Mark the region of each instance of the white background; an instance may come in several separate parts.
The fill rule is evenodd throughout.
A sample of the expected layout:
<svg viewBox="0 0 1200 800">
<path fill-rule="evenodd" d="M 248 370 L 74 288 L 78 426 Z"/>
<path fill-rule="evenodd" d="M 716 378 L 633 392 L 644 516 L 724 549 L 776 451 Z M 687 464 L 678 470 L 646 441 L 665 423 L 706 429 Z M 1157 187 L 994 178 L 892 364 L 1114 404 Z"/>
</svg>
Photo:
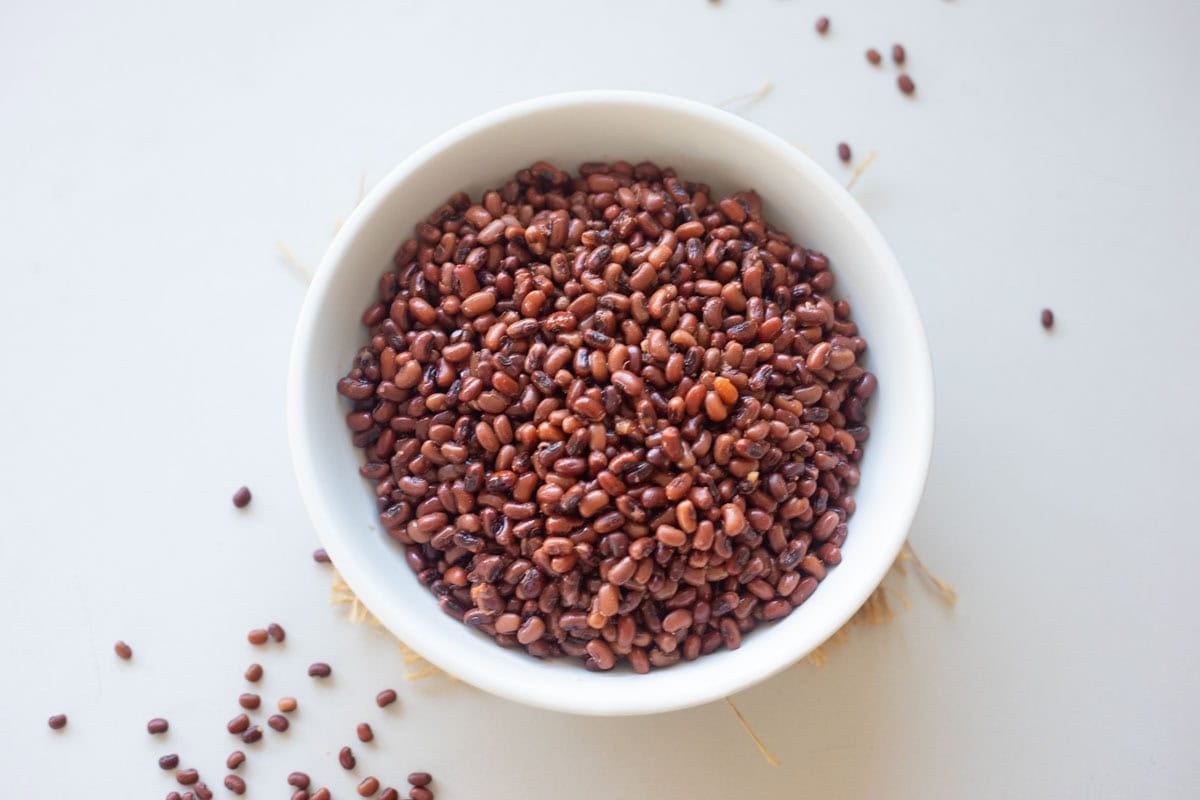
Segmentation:
<svg viewBox="0 0 1200 800">
<path fill-rule="evenodd" d="M 727 1 L 530 3 L 367 2 L 7 3 L 0 6 L 0 560 L 0 767 L 9 797 L 162 797 L 173 785 L 154 760 L 173 750 L 219 787 L 243 668 L 256 657 L 266 665 L 265 697 L 296 694 L 302 706 L 291 731 L 249 748 L 250 798 L 287 797 L 286 771 L 304 767 L 342 798 L 356 795 L 332 756 L 362 718 L 375 723 L 377 742 L 360 750 L 360 772 L 396 782 L 418 767 L 436 773 L 440 798 L 1184 798 L 1200 793 L 1200 581 L 1194 483 L 1200 475 L 1200 312 L 1200 89 L 1200 6 L 1189 0 L 1067 0 Z M 801 146 L 839 176 L 835 142 L 880 155 L 854 192 L 891 241 L 911 282 L 929 332 L 938 384 L 938 432 L 931 479 L 911 537 L 929 566 L 960 589 L 959 607 L 947 613 L 914 581 L 901 585 L 914 604 L 891 625 L 857 632 L 823 670 L 805 664 L 736 698 L 783 765 L 768 768 L 722 704 L 645 719 L 581 719 L 523 708 L 442 679 L 403 685 L 400 654 L 384 633 L 350 625 L 328 603 L 328 571 L 309 560 L 316 543 L 292 478 L 282 416 L 287 347 L 306 283 L 273 249 L 279 239 L 312 267 L 359 192 L 410 151 L 446 127 L 508 101 L 575 88 L 648 88 L 716 103 L 773 81 L 764 101 L 735 109 Z M 907 44 L 917 97 L 898 94 L 893 69 L 867 66 L 864 48 Z M 287 645 L 255 652 L 244 631 L 273 619 L 288 627 Z M 334 681 L 315 687 L 303 672 L 317 658 L 334 664 Z M 166 741 L 151 741 L 143 723 L 160 714 L 173 721 Z M 402 702 L 385 714 L 371 700 L 386 685 L 400 689 Z M 244 482 L 255 490 L 252 507 L 237 513 L 228 498 Z M 134 645 L 134 662 L 117 662 L 110 648 L 118 637 Z M 1042 306 L 1054 308 L 1059 324 L 1048 336 L 1037 321 Z M 819 12 L 834 18 L 827 38 L 812 33 Z M 54 734 L 44 720 L 63 710 L 72 721 Z"/>
</svg>

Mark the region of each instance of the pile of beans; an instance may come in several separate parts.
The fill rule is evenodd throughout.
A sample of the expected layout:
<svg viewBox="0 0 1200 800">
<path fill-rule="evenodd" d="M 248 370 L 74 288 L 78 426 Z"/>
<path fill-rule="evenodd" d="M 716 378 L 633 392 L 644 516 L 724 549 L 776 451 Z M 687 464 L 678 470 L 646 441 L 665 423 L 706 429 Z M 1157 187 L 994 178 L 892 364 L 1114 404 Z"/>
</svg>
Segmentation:
<svg viewBox="0 0 1200 800">
<path fill-rule="evenodd" d="M 591 669 L 608 670 L 624 659 L 638 673 L 738 645 L 758 622 L 781 619 L 804 602 L 840 558 L 867 431 L 864 412 L 877 380 L 858 363 L 866 348 L 844 300 L 835 300 L 828 258 L 767 225 L 759 196 L 751 190 L 722 197 L 651 163 L 584 164 L 577 177 L 540 161 L 476 202 L 459 192 L 417 226 L 379 282 L 379 298 L 362 315 L 371 337 L 337 387 L 349 403 L 346 421 L 367 458 L 359 472 L 374 482 L 381 522 L 389 535 L 406 545 L 408 563 L 450 616 L 536 657 L 574 656 Z"/>
</svg>

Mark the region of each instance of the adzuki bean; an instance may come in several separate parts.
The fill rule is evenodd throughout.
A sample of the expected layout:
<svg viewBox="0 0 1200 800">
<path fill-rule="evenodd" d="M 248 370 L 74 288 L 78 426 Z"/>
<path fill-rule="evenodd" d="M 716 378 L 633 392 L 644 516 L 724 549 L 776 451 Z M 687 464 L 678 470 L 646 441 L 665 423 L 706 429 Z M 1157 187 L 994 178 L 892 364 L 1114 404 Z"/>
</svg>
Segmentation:
<svg viewBox="0 0 1200 800">
<path fill-rule="evenodd" d="M 867 350 L 846 300 L 836 297 L 829 257 L 770 226 L 753 190 L 725 196 L 651 163 L 585 164 L 579 178 L 541 161 L 478 200 L 455 194 L 402 243 L 364 320 L 370 337 L 338 384 L 354 441 L 366 454 L 360 474 L 374 482 L 382 528 L 407 548 L 406 561 L 446 614 L 539 658 L 569 655 L 590 669 L 608 670 L 625 661 L 638 673 L 731 647 L 760 622 L 780 619 L 806 600 L 841 556 L 868 430 L 866 408 L 878 384 L 863 362 Z M 313 665 L 310 676 L 329 675 L 327 665 Z M 338 760 L 352 768 L 353 756 L 345 747 Z"/>
</svg>

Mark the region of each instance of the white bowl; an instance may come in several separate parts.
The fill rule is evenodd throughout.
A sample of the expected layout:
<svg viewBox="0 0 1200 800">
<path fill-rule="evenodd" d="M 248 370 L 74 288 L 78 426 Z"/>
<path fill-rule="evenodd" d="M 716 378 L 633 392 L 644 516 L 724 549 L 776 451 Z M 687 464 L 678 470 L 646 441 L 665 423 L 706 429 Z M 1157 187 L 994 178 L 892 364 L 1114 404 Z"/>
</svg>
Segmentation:
<svg viewBox="0 0 1200 800">
<path fill-rule="evenodd" d="M 874 224 L 846 191 L 818 165 L 780 138 L 732 114 L 680 98 L 635 92 L 598 91 L 554 95 L 505 107 L 458 126 L 407 157 L 369 193 L 338 233 L 314 277 L 299 318 L 291 358 L 288 409 L 289 437 L 301 493 L 323 544 L 349 586 L 384 625 L 433 664 L 482 689 L 519 702 L 560 711 L 600 715 L 645 714 L 696 705 L 733 694 L 795 663 L 837 631 L 878 586 L 901 549 L 922 493 L 932 446 L 934 393 L 927 344 L 912 296 L 893 254 Z M 850 300 L 880 386 L 869 407 L 870 434 L 842 561 L 804 605 L 778 623 L 759 625 L 735 652 L 726 650 L 643 675 L 630 672 L 590 673 L 574 660 L 540 661 L 520 651 L 498 647 L 490 638 L 447 617 L 405 563 L 401 547 L 381 531 L 371 486 L 356 474 L 362 459 L 344 422 L 345 408 L 334 387 L 367 337 L 359 316 L 376 297 L 378 279 L 412 226 L 458 189 L 477 196 L 542 158 L 574 171 L 582 161 L 647 160 L 675 167 L 684 178 L 710 183 L 716 193 L 755 188 L 761 194 L 768 220 L 803 243 L 829 254 L 840 295 Z"/>
</svg>

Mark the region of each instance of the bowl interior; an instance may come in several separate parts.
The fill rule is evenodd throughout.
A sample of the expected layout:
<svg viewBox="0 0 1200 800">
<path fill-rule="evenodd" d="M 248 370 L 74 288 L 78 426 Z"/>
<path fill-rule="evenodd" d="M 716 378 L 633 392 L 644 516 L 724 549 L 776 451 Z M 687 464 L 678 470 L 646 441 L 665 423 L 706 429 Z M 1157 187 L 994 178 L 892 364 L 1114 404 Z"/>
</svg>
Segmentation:
<svg viewBox="0 0 1200 800">
<path fill-rule="evenodd" d="M 648 713 L 705 702 L 733 693 L 795 662 L 842 626 L 883 577 L 903 543 L 924 483 L 932 438 L 932 388 L 927 350 L 913 301 L 893 256 L 875 227 L 848 194 L 814 163 L 783 141 L 734 116 L 688 101 L 651 95 L 606 92 L 557 96 L 502 109 L 451 131 L 407 159 L 366 198 L 334 241 L 308 293 L 295 340 L 289 396 L 290 433 L 301 490 L 322 541 L 350 586 L 385 625 L 434 664 L 486 690 L 522 702 L 565 711 L 599 714 Z M 464 189 L 474 198 L 539 158 L 573 171 L 585 160 L 648 160 L 675 167 L 686 179 L 707 182 L 719 193 L 755 187 L 762 195 L 769 220 L 801 242 L 830 254 L 840 296 L 850 300 L 881 386 L 869 409 L 871 432 L 843 560 L 805 604 L 785 620 L 757 628 L 737 651 L 723 651 L 644 676 L 629 672 L 589 673 L 575 663 L 543 662 L 503 647 L 443 615 L 403 561 L 402 548 L 383 534 L 376 517 L 372 490 L 355 472 L 361 461 L 343 421 L 346 410 L 334 387 L 366 337 L 359 315 L 375 299 L 377 280 L 411 227 L 453 192 Z"/>
</svg>

